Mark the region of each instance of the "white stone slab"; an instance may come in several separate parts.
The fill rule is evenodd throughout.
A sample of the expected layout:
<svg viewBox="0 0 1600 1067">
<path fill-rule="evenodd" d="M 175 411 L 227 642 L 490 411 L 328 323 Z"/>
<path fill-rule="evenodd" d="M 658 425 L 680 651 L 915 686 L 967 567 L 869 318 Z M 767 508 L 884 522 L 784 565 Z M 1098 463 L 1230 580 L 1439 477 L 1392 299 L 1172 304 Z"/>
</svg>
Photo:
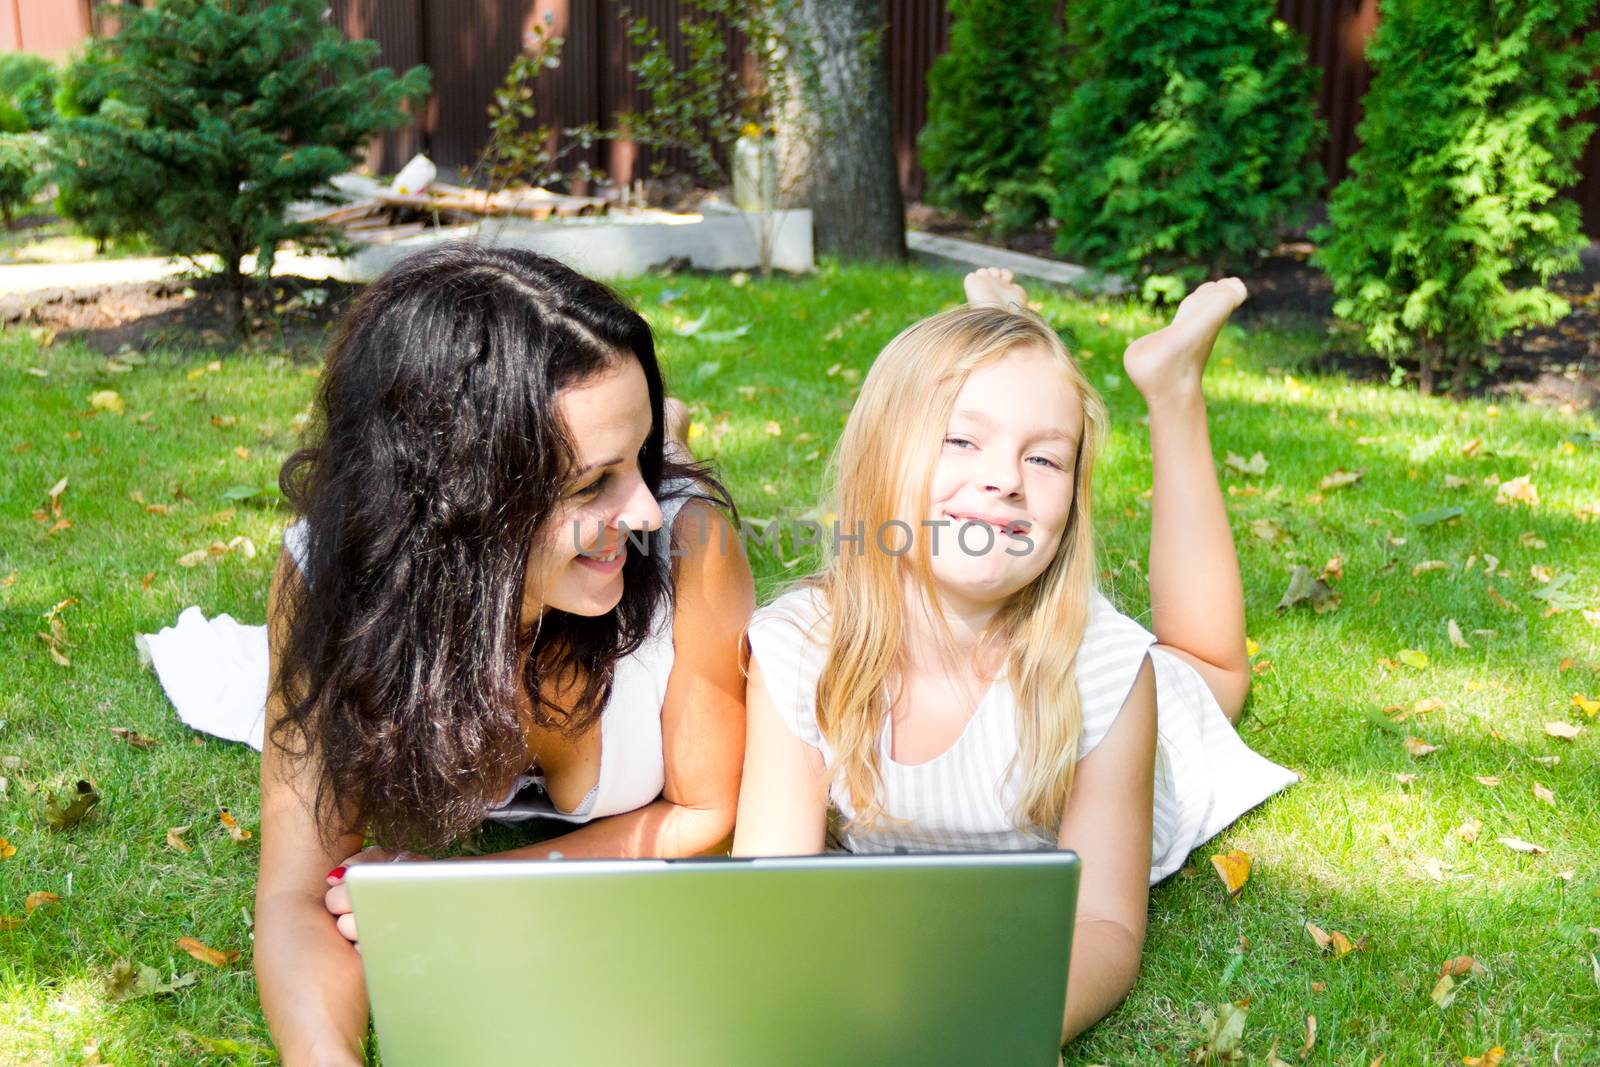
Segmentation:
<svg viewBox="0 0 1600 1067">
<path fill-rule="evenodd" d="M 907 231 L 907 247 L 915 257 L 927 263 L 969 271 L 983 267 L 1007 268 L 1019 278 L 1045 282 L 1084 291 L 1113 295 L 1129 291 L 1126 282 L 1115 275 L 1102 275 L 1076 264 L 1043 258 L 966 240 L 915 231 Z"/>
</svg>

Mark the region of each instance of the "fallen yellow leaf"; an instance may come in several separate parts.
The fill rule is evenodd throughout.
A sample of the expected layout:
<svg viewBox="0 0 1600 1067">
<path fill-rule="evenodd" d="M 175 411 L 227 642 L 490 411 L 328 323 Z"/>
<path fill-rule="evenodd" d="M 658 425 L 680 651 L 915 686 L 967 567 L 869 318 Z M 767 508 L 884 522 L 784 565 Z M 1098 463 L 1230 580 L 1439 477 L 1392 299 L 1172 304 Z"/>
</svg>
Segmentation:
<svg viewBox="0 0 1600 1067">
<path fill-rule="evenodd" d="M 1569 741 L 1576 739 L 1583 730 L 1582 726 L 1560 721 L 1552 721 L 1544 723 L 1544 730 L 1550 736 Z"/>
<path fill-rule="evenodd" d="M 0 861 L 8 859 L 15 855 L 17 850 L 4 837 L 0 837 Z"/>
<path fill-rule="evenodd" d="M 1412 708 L 1412 713 L 1417 715 L 1426 714 L 1442 709 L 1446 706 L 1445 702 L 1437 698 L 1426 698 L 1415 703 Z"/>
<path fill-rule="evenodd" d="M 1505 1050 L 1499 1046 L 1494 1046 L 1479 1057 L 1469 1056 L 1464 1058 L 1463 1062 L 1466 1067 L 1500 1067 L 1505 1055 Z"/>
<path fill-rule="evenodd" d="M 1411 573 L 1414 578 L 1424 573 L 1442 570 L 1448 570 L 1450 566 L 1447 562 L 1440 560 L 1425 560 L 1413 566 Z"/>
<path fill-rule="evenodd" d="M 188 853 L 192 852 L 192 847 L 183 840 L 183 835 L 187 834 L 191 827 L 186 825 L 169 829 L 166 834 L 165 841 L 167 846 L 182 853 Z"/>
<path fill-rule="evenodd" d="M 1475 780 L 1486 787 L 1493 788 L 1498 786 L 1502 780 L 1500 776 L 1494 775 L 1486 775 L 1484 776 L 1475 776 Z"/>
<path fill-rule="evenodd" d="M 194 938 L 186 936 L 177 940 L 176 945 L 194 958 L 213 967 L 221 967 L 237 960 L 240 956 L 240 952 L 235 950 L 223 951 L 212 948 Z"/>
<path fill-rule="evenodd" d="M 1586 715 L 1592 718 L 1600 713 L 1600 700 L 1592 700 L 1583 694 L 1577 693 L 1572 696 L 1572 703 Z"/>
<path fill-rule="evenodd" d="M 1451 976 L 1447 974 L 1439 977 L 1430 994 L 1430 999 L 1442 1010 L 1448 1008 L 1455 998 L 1454 986 L 1455 982 Z"/>
<path fill-rule="evenodd" d="M 1543 785 L 1538 783 L 1534 783 L 1532 790 L 1536 800 L 1554 806 L 1556 802 L 1553 791 Z"/>
<path fill-rule="evenodd" d="M 1225 854 L 1215 854 L 1210 857 L 1211 862 L 1231 898 L 1237 899 L 1250 876 L 1251 864 L 1250 857 L 1241 850 L 1234 850 Z"/>
<path fill-rule="evenodd" d="M 1467 843 L 1474 843 L 1477 839 L 1482 828 L 1481 820 L 1474 818 L 1465 821 L 1455 831 L 1456 836 Z"/>
<path fill-rule="evenodd" d="M 251 832 L 241 827 L 228 810 L 224 808 L 219 811 L 219 819 L 233 841 L 237 844 L 242 844 L 251 838 Z"/>
<path fill-rule="evenodd" d="M 124 401 L 116 391 L 108 390 L 101 390 L 91 394 L 89 400 L 92 409 L 118 415 L 122 414 L 125 409 Z"/>
<path fill-rule="evenodd" d="M 62 899 L 58 894 L 46 891 L 36 891 L 28 895 L 25 900 L 25 909 L 29 916 L 37 909 L 58 903 Z"/>
</svg>

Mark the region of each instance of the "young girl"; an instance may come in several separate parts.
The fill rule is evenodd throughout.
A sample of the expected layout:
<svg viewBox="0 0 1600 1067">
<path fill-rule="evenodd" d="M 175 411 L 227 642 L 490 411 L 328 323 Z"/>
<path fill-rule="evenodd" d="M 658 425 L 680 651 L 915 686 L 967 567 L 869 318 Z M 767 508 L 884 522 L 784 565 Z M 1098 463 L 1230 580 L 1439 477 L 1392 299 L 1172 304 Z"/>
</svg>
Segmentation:
<svg viewBox="0 0 1600 1067">
<path fill-rule="evenodd" d="M 1211 450 L 1200 378 L 1216 335 L 1246 291 L 1236 278 L 1203 285 L 1180 305 L 1171 325 L 1128 346 L 1123 365 L 1149 405 L 1154 477 L 1150 580 L 1153 634 L 1112 607 L 1096 590 L 1091 501 L 1093 464 L 1106 428 L 1106 410 L 1052 329 L 1025 307 L 1025 294 L 1005 272 L 987 271 L 967 277 L 968 305 L 908 327 L 884 349 L 868 375 L 835 453 L 833 504 L 841 534 L 826 570 L 756 613 L 748 631 L 747 745 L 734 848 L 738 855 L 810 854 L 826 847 L 830 801 L 845 848 L 856 851 L 1072 848 L 1083 861 L 1062 1038 L 1068 1040 L 1112 1009 L 1134 984 L 1144 937 L 1148 886 L 1176 871 L 1191 850 L 1295 777 L 1251 752 L 1233 730 L 1249 684 L 1241 581 Z"/>
</svg>

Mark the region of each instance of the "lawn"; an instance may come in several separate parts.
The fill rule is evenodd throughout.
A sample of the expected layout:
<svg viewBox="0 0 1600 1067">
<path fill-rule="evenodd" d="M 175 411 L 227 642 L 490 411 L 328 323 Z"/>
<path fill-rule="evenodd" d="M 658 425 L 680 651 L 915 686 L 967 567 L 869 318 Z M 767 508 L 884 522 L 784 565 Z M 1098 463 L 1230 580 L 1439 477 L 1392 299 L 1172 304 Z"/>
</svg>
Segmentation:
<svg viewBox="0 0 1600 1067">
<path fill-rule="evenodd" d="M 1305 781 L 1239 821 L 1153 894 L 1144 972 L 1128 1003 L 1068 1051 L 1068 1064 L 1179 1062 L 1199 1048 L 1203 1012 L 1249 1000 L 1242 1043 L 1248 1062 L 1356 1064 L 1454 1064 L 1502 1045 L 1511 1063 L 1600 1063 L 1600 724 L 1573 697 L 1600 698 L 1600 613 L 1600 538 L 1600 422 L 1514 403 L 1456 402 L 1308 374 L 1321 333 L 1228 328 L 1209 376 L 1216 452 L 1259 474 L 1222 466 L 1243 564 L 1257 681 L 1242 728 L 1250 745 L 1304 774 Z M 272 353 L 154 353 L 135 366 L 14 331 L 0 336 L 0 660 L 0 834 L 15 851 L 0 866 L 0 1062 L 53 1064 L 136 1063 L 272 1060 L 248 965 L 255 841 L 235 842 L 218 817 L 222 808 L 256 829 L 255 754 L 184 729 L 135 653 L 133 635 L 167 625 L 188 604 L 260 623 L 278 538 L 290 519 L 271 488 L 315 385 L 315 368 Z M 718 464 L 746 516 L 801 515 L 814 507 L 826 456 L 873 354 L 906 323 L 957 300 L 956 276 L 916 270 L 826 269 L 807 281 L 657 276 L 626 285 L 656 327 L 671 387 L 694 406 L 693 447 Z M 1090 378 L 1112 406 L 1114 430 L 1096 488 L 1104 587 L 1127 612 L 1145 613 L 1149 464 L 1138 398 L 1119 370 L 1121 345 L 1156 320 L 1137 307 L 1048 295 L 1044 313 L 1070 332 Z M 107 991 L 118 960 L 194 981 L 170 993 L 117 1001 Z M 85 778 L 103 799 L 75 828 L 49 830 L 41 806 Z M 1338 607 L 1276 609 L 1297 564 L 1326 575 Z M 753 559 L 764 601 L 807 564 L 763 549 Z M 1208 859 L 1236 849 L 1252 859 L 1249 883 L 1231 900 Z M 240 959 L 211 968 L 175 946 L 186 935 Z M 1360 946 L 1347 954 L 1318 950 L 1306 923 Z M 38 634 L 61 603 L 60 665 Z M 1478 963 L 1439 989 L 1441 965 L 1463 955 Z M 243 537 L 232 549 L 186 568 L 179 557 Z M 92 394 L 117 393 L 122 412 L 93 408 Z M 1336 470 L 1363 473 L 1353 484 L 1320 486 Z M 39 890 L 60 896 L 27 914 L 25 898 Z M 128 728 L 158 744 L 137 748 L 111 729 Z M 1408 737 L 1437 747 L 1413 756 Z"/>
</svg>

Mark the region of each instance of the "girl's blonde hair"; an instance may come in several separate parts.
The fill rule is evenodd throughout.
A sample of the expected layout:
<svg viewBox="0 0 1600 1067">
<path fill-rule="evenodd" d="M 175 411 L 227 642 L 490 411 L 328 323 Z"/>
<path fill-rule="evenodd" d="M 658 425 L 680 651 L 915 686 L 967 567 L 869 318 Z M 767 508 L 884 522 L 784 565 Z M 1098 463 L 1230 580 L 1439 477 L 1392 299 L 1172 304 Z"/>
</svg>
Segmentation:
<svg viewBox="0 0 1600 1067">
<path fill-rule="evenodd" d="M 834 772 L 848 788 L 859 827 L 882 816 L 880 746 L 890 708 L 886 690 L 901 650 L 904 611 L 928 609 L 939 624 L 928 538 L 916 535 L 912 550 L 898 556 L 882 549 L 878 533 L 906 522 L 920 533 L 934 468 L 958 392 L 972 372 L 1024 346 L 1045 351 L 1059 365 L 1082 403 L 1084 426 L 1075 466 L 1073 503 L 1058 549 L 1046 569 L 1000 609 L 978 647 L 1005 650 L 1004 668 L 1017 700 L 1021 784 L 1017 828 L 1030 832 L 1057 827 L 1071 789 L 1082 720 L 1074 669 L 1096 577 L 1090 499 L 1094 461 L 1106 429 L 1105 407 L 1052 329 L 1036 315 L 987 307 L 961 307 L 930 317 L 907 328 L 884 348 L 866 378 L 830 464 L 831 506 L 843 531 L 867 532 L 859 551 L 835 549 L 817 580 L 831 617 L 830 649 L 817 691 L 816 716 L 822 734 L 836 754 Z"/>
</svg>

